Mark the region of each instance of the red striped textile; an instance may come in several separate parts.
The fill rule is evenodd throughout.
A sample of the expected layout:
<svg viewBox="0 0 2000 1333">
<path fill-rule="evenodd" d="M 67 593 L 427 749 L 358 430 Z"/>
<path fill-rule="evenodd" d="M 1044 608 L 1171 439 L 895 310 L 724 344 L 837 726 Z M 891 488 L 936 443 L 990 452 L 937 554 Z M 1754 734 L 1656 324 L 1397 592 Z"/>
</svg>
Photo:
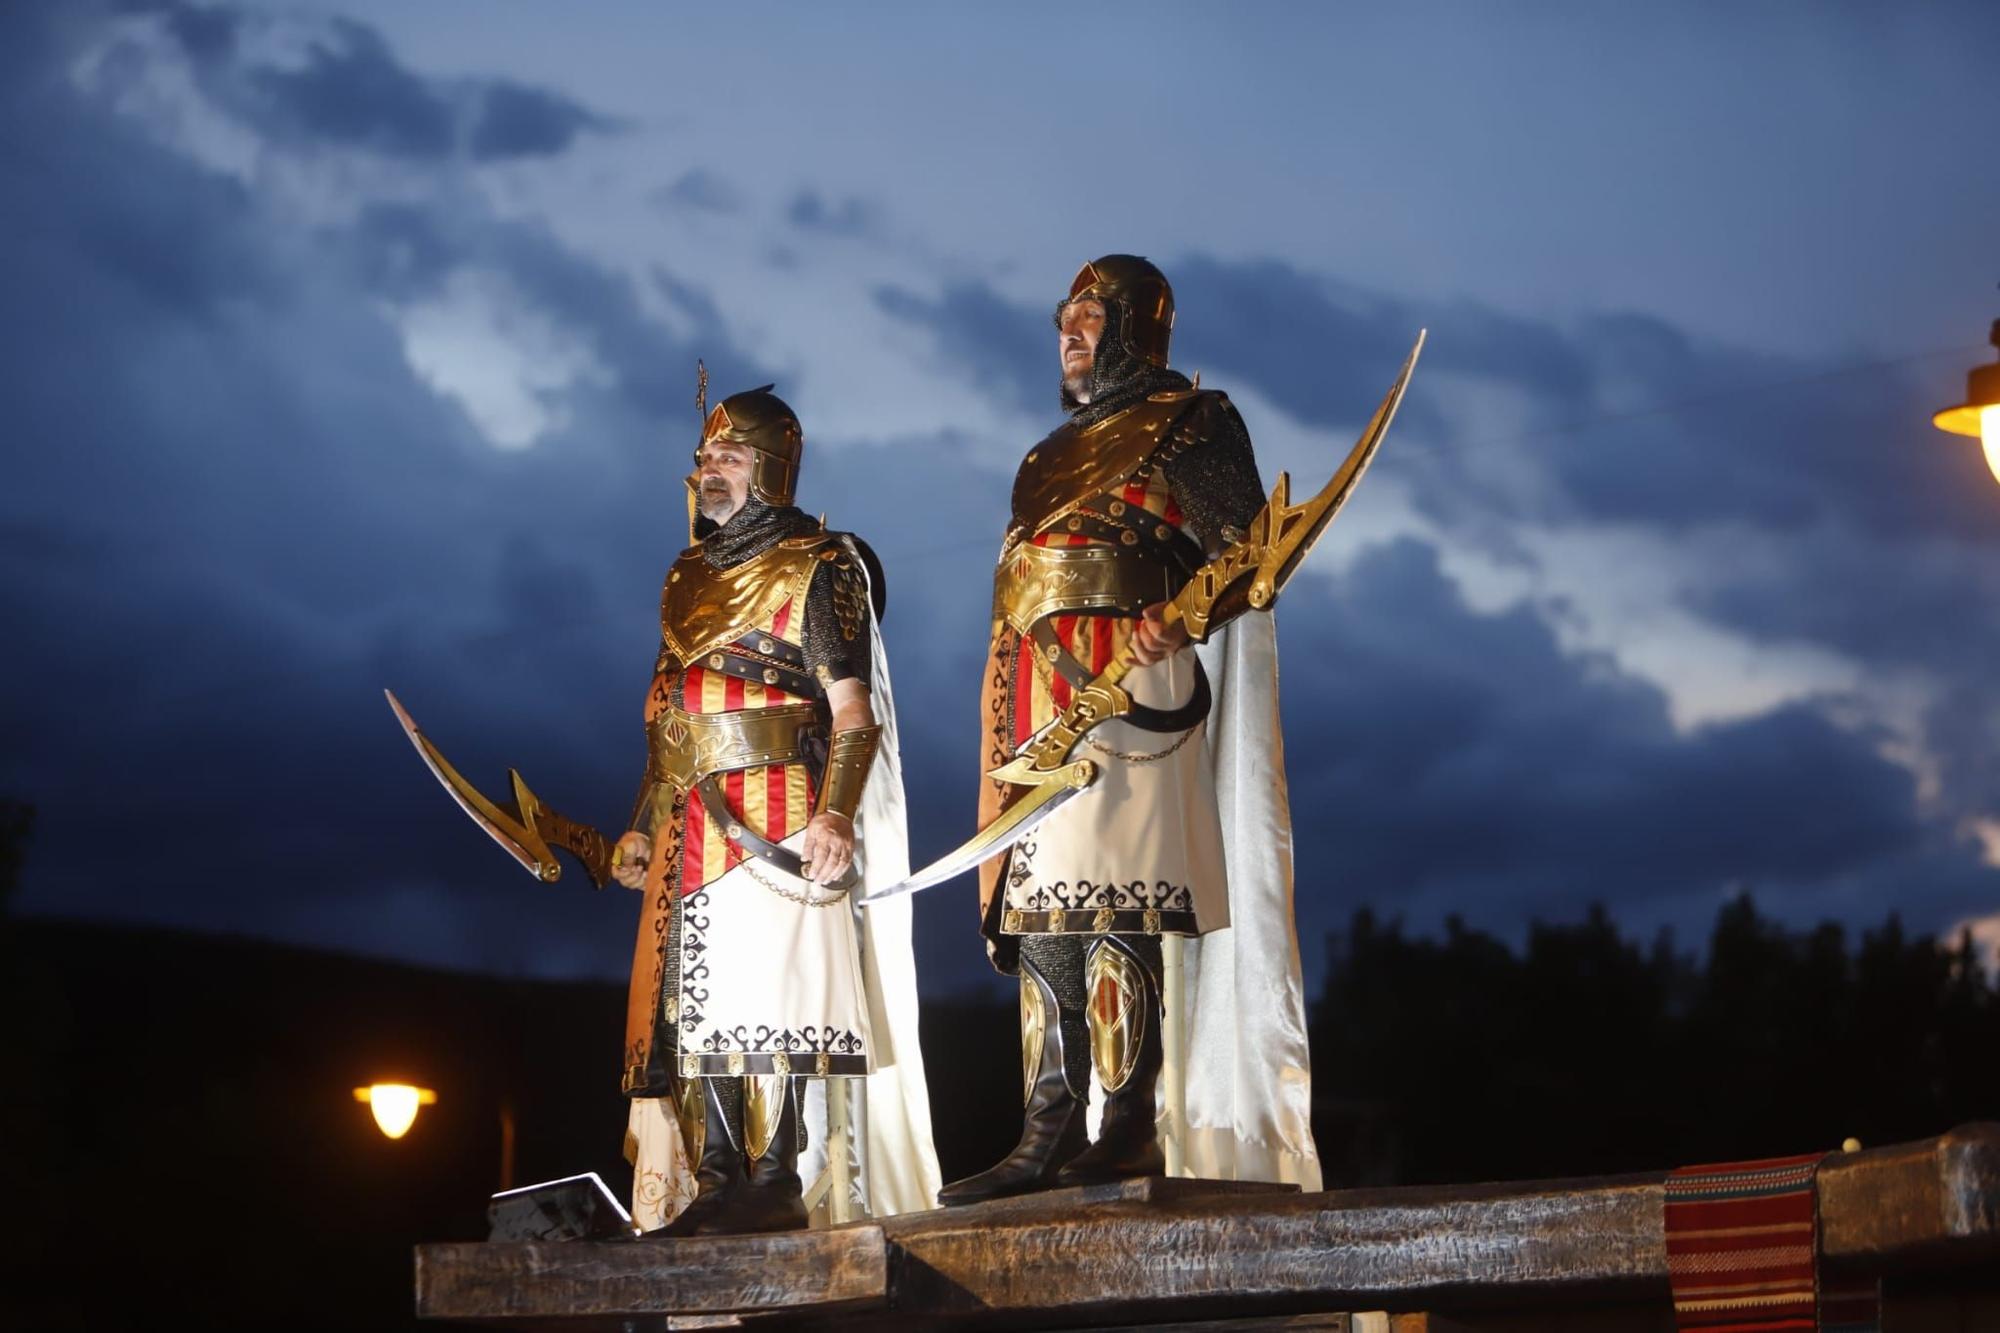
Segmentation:
<svg viewBox="0 0 2000 1333">
<path fill-rule="evenodd" d="M 1775 1333 L 1779 1330 L 1873 1333 L 1879 1328 L 1879 1303 L 1875 1284 L 1822 1288 L 1819 1275 L 1816 1171 L 1824 1153 L 1793 1157 L 1679 1168 L 1670 1174 L 1665 1185 L 1665 1224 L 1668 1264 L 1678 1329 L 1710 1333 Z"/>
</svg>

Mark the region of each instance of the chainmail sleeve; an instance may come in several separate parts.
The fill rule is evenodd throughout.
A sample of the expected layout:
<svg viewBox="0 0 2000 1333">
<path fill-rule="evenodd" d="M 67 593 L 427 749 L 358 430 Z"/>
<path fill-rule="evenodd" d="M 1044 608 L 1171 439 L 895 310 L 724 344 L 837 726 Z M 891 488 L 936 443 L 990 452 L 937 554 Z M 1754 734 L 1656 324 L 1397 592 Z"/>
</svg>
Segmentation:
<svg viewBox="0 0 2000 1333">
<path fill-rule="evenodd" d="M 834 559 L 822 561 L 814 573 L 806 595 L 805 640 L 803 646 L 807 667 L 823 686 L 845 679 L 858 679 L 865 688 L 871 686 L 870 605 L 868 580 L 851 554 L 841 547 Z"/>
<path fill-rule="evenodd" d="M 1196 442 L 1173 458 L 1164 469 L 1175 501 L 1186 518 L 1187 526 L 1211 556 L 1240 538 L 1267 499 L 1247 430 L 1234 406 L 1220 393 L 1210 396 L 1198 410 L 1203 414 L 1195 429 Z"/>
</svg>

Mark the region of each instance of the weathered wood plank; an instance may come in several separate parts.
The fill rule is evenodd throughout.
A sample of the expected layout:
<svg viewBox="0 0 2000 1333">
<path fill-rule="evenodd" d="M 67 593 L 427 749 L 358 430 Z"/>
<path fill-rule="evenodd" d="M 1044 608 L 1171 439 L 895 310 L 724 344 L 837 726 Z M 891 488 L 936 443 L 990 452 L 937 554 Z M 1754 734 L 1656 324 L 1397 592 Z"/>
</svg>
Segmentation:
<svg viewBox="0 0 2000 1333">
<path fill-rule="evenodd" d="M 1297 1185 L 1271 1182 L 1214 1180 L 1193 1178 L 1147 1177 L 1118 1182 L 1053 1190 L 880 1220 L 891 1241 L 904 1231 L 925 1229 L 945 1219 L 960 1225 L 983 1225 L 1000 1220 L 1068 1216 L 1092 1205 L 1122 1202 L 1156 1204 L 1226 1197 L 1242 1201 L 1301 1196 Z"/>
<path fill-rule="evenodd" d="M 793 1232 L 761 1237 L 691 1238 L 652 1242 L 485 1243 L 419 1246 L 416 1257 L 416 1313 L 425 1318 L 506 1319 L 644 1314 L 719 1314 L 790 1309 L 830 1310 L 881 1304 L 887 1293 L 887 1246 L 880 1226 L 861 1225 L 834 1230 Z"/>
<path fill-rule="evenodd" d="M 1984 1123 L 1961 1127 L 1937 1138 L 1838 1156 L 1827 1161 L 1819 1171 L 1822 1249 L 1830 1260 L 1852 1261 L 1878 1271 L 1982 1254 L 2000 1257 L 2000 1124 Z"/>
<path fill-rule="evenodd" d="M 1658 1177 L 1574 1187 L 1573 1183 L 1340 1193 L 1257 1200 L 1209 1199 L 1162 1205 L 1106 1204 L 1069 1218 L 1023 1218 L 964 1225 L 947 1215 L 925 1226 L 897 1227 L 893 1307 L 904 1311 L 1063 1310 L 1156 1306 L 1208 1298 L 1247 1300 L 1311 1296 L 1326 1305 L 1369 1308 L 1391 1295 L 1569 1287 L 1610 1282 L 1653 1283 L 1665 1294 L 1665 1260 Z"/>
</svg>

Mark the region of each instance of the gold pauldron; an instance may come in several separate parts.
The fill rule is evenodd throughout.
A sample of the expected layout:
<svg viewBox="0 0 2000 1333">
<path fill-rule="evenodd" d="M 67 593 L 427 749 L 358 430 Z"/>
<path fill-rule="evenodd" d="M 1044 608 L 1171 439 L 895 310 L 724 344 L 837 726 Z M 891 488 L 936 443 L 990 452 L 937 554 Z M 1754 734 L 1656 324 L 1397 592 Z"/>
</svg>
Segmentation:
<svg viewBox="0 0 2000 1333">
<path fill-rule="evenodd" d="M 804 738 L 820 727 L 817 705 L 806 703 L 739 710 L 714 714 L 694 714 L 670 707 L 656 718 L 649 732 L 653 778 L 684 793 L 710 774 L 798 761 L 804 757 Z"/>
<path fill-rule="evenodd" d="M 834 732 L 830 743 L 825 773 L 815 814 L 829 812 L 843 815 L 851 821 L 858 808 L 865 783 L 879 747 L 882 728 L 879 724 L 845 729 Z"/>
<path fill-rule="evenodd" d="M 1028 633 L 1046 616 L 1083 610 L 1117 610 L 1136 617 L 1149 605 L 1171 598 L 1176 591 L 1170 570 L 1136 550 L 1120 546 L 1043 547 L 1024 542 L 1007 555 L 996 571 L 993 614 L 1021 633 Z"/>
</svg>

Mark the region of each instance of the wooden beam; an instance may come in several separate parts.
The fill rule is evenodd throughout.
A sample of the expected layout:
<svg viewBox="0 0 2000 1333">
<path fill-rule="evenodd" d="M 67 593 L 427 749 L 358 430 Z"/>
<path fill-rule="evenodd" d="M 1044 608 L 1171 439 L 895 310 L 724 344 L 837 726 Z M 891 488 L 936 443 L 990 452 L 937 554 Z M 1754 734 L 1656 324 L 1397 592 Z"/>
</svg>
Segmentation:
<svg viewBox="0 0 2000 1333">
<path fill-rule="evenodd" d="M 881 1305 L 887 1294 L 887 1250 L 881 1227 L 866 1224 L 831 1230 L 795 1232 L 756 1237 L 685 1238 L 666 1241 L 444 1244 L 416 1248 L 416 1314 L 423 1319 L 524 1319 L 628 1315 L 703 1315 L 792 1309 L 822 1312 Z"/>
</svg>

